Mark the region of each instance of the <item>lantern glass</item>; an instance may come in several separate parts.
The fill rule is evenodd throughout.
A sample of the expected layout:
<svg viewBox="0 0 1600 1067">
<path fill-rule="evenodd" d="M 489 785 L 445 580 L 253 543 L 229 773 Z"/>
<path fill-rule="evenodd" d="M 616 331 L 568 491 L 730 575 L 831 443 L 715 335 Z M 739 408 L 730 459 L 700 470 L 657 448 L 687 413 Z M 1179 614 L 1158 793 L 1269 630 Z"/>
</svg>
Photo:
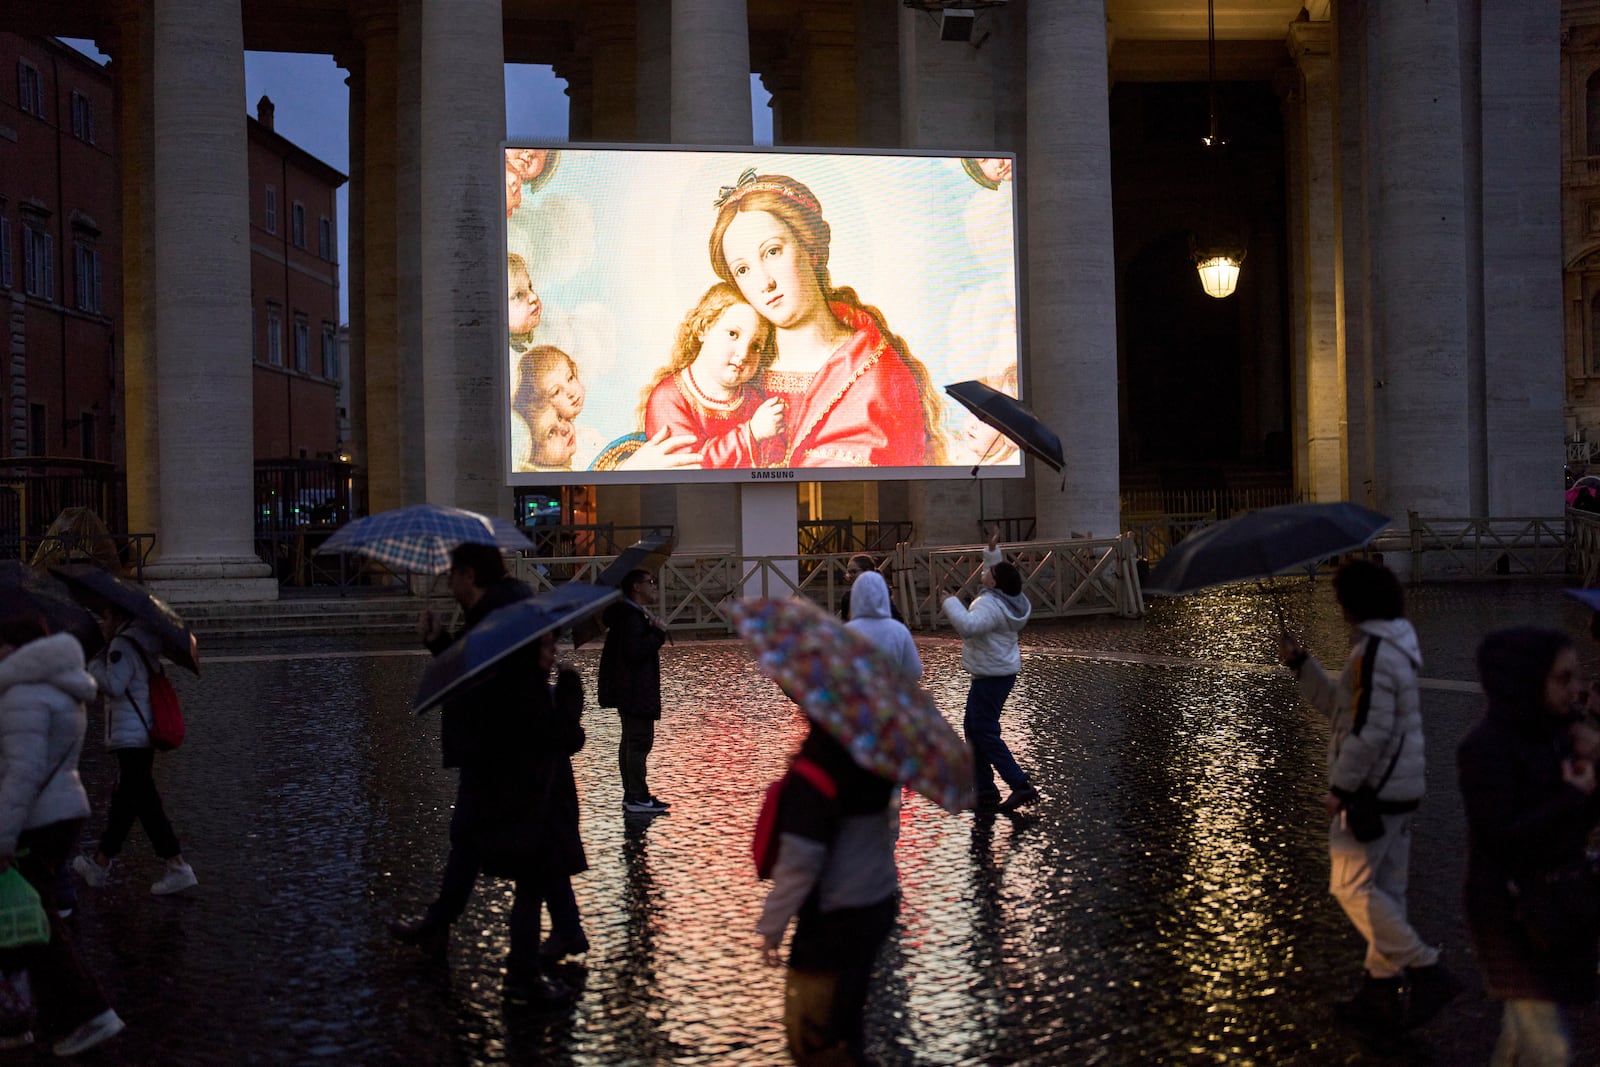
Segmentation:
<svg viewBox="0 0 1600 1067">
<path fill-rule="evenodd" d="M 1221 299 L 1231 296 L 1236 289 L 1241 266 L 1241 257 L 1218 254 L 1199 259 L 1196 264 L 1203 290 L 1211 297 Z"/>
</svg>

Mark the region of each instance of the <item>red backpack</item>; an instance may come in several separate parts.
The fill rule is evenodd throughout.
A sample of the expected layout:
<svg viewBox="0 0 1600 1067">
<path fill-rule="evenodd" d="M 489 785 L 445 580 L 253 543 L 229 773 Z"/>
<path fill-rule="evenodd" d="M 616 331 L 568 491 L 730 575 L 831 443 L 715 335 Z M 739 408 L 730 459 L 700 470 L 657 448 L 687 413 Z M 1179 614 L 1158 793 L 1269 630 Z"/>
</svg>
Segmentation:
<svg viewBox="0 0 1600 1067">
<path fill-rule="evenodd" d="M 798 774 L 830 800 L 837 797 L 837 787 L 825 770 L 815 763 L 803 757 L 796 757 L 787 773 L 769 785 L 758 815 L 752 842 L 752 854 L 758 877 L 763 880 L 771 878 L 779 848 L 778 818 L 782 790 L 791 775 Z"/>
<path fill-rule="evenodd" d="M 150 715 L 147 719 L 130 691 L 124 691 L 141 722 L 146 728 L 154 748 L 159 751 L 169 751 L 180 747 L 185 737 L 186 728 L 176 690 L 158 662 L 153 664 L 142 647 L 134 640 L 128 638 L 127 643 L 133 648 L 145 666 L 147 672 Z"/>
</svg>

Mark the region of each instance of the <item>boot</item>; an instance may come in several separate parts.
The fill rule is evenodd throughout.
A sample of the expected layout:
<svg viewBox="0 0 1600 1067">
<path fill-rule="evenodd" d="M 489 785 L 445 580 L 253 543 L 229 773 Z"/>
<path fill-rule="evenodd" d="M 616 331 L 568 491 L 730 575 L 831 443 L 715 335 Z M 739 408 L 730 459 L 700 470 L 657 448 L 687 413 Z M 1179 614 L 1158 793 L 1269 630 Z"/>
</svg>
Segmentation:
<svg viewBox="0 0 1600 1067">
<path fill-rule="evenodd" d="M 1406 974 L 1411 987 L 1408 1027 L 1420 1026 L 1430 1020 L 1463 990 L 1463 983 L 1440 963 L 1424 967 L 1408 968 Z"/>
<path fill-rule="evenodd" d="M 1376 1032 L 1398 1033 L 1407 1027 L 1410 1013 L 1411 986 L 1405 975 L 1382 980 L 1366 973 L 1360 988 L 1353 998 L 1335 1003 L 1334 1016 L 1341 1023 Z"/>
</svg>

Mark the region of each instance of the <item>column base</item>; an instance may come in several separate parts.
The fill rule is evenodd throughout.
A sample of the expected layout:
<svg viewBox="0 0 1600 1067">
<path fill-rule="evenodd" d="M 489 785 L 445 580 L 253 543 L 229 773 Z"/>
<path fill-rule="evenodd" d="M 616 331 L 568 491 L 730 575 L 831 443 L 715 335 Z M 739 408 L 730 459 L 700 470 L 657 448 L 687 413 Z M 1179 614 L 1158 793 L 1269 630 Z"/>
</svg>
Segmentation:
<svg viewBox="0 0 1600 1067">
<path fill-rule="evenodd" d="M 207 558 L 185 559 L 164 558 L 143 568 L 143 579 L 152 592 L 170 603 L 223 603 L 272 601 L 278 599 L 278 584 L 269 566 L 256 557 L 240 558 Z"/>
</svg>

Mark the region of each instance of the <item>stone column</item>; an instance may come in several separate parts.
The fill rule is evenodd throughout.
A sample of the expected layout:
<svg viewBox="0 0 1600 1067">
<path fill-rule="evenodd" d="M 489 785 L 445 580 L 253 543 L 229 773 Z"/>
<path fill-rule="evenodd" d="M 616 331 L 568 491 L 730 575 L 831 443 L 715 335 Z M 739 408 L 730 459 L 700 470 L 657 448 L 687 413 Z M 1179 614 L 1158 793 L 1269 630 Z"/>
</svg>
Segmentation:
<svg viewBox="0 0 1600 1067">
<path fill-rule="evenodd" d="M 891 148 L 900 146 L 899 85 L 899 5 L 887 5 L 875 0 L 855 0 L 857 143 L 864 148 Z"/>
<path fill-rule="evenodd" d="M 428 501 L 504 516 L 510 514 L 510 493 L 506 486 L 503 449 L 505 416 L 500 407 L 500 381 L 506 362 L 506 341 L 502 332 L 504 260 L 502 226 L 504 210 L 503 163 L 498 146 L 506 131 L 501 0 L 423 0 L 421 28 L 421 245 L 424 414 L 427 448 L 426 485 Z"/>
<path fill-rule="evenodd" d="M 366 82 L 363 63 L 357 47 L 353 56 L 336 58 L 349 72 L 349 176 L 347 234 L 347 279 L 349 287 L 349 340 L 346 373 L 351 384 L 348 393 L 350 432 L 346 445 L 354 468 L 365 470 L 369 465 L 366 375 L 366 310 L 365 306 L 366 272 L 365 239 L 367 215 L 365 165 Z"/>
<path fill-rule="evenodd" d="M 671 141 L 671 5 L 660 0 L 636 0 L 636 85 L 637 99 L 636 110 L 637 136 L 642 143 L 663 144 Z"/>
<path fill-rule="evenodd" d="M 1308 221 L 1302 188 L 1305 170 L 1304 94 L 1298 70 L 1285 68 L 1278 72 L 1275 82 L 1284 121 L 1284 175 L 1287 194 L 1285 226 L 1287 248 L 1288 312 L 1287 321 L 1290 359 L 1288 369 L 1289 409 L 1287 413 L 1295 488 L 1308 491 L 1310 482 L 1310 426 L 1306 399 L 1308 390 L 1307 335 L 1307 272 L 1309 261 L 1304 252 L 1309 243 Z"/>
<path fill-rule="evenodd" d="M 160 527 L 161 488 L 156 386 L 154 277 L 155 251 L 152 234 L 154 146 L 153 99 L 153 19 L 148 6 L 135 0 L 126 0 L 117 9 L 117 34 L 111 67 L 116 89 L 122 226 L 123 312 L 122 332 L 123 378 L 123 419 L 127 481 L 128 532 L 152 534 Z"/>
<path fill-rule="evenodd" d="M 1482 446 L 1487 458 L 1487 515 L 1492 516 L 1537 516 L 1555 513 L 1561 485 L 1554 457 L 1562 454 L 1564 387 L 1561 288 L 1556 282 L 1561 270 L 1559 40 L 1561 5 L 1554 0 L 1525 0 L 1521 4 L 1486 0 L 1482 7 L 1483 274 L 1485 393 L 1486 399 Z"/>
<path fill-rule="evenodd" d="M 1395 517 L 1414 510 L 1425 516 L 1458 515 L 1470 499 L 1468 411 L 1467 318 L 1463 265 L 1466 255 L 1459 9 L 1456 0 L 1435 0 L 1428 4 L 1369 4 L 1374 188 L 1372 231 L 1373 277 L 1382 281 L 1383 299 L 1375 309 L 1373 350 L 1383 355 L 1376 401 L 1378 508 Z"/>
<path fill-rule="evenodd" d="M 672 0 L 671 49 L 671 130 L 673 142 L 684 144 L 747 145 L 753 143 L 747 10 L 745 0 Z M 680 485 L 677 490 L 676 512 L 679 554 L 690 556 L 729 555 L 737 549 L 756 554 L 782 554 L 795 551 L 793 547 L 742 545 L 743 538 L 736 544 L 734 516 L 741 516 L 739 490 L 733 485 Z M 643 514 L 643 522 L 657 521 L 648 514 Z M 789 536 L 796 537 L 792 521 Z"/>
<path fill-rule="evenodd" d="M 399 0 L 394 92 L 385 116 L 394 136 L 394 201 L 392 206 L 396 260 L 396 299 L 393 308 L 396 344 L 393 354 L 397 388 L 399 469 L 401 502 L 407 506 L 427 500 L 427 472 L 433 451 L 426 435 L 425 410 L 424 327 L 425 287 L 422 241 L 423 220 L 434 215 L 435 205 L 423 206 L 422 193 L 423 0 Z M 505 135 L 503 120 L 495 142 Z M 503 108 L 503 91 L 498 106 Z"/>
<path fill-rule="evenodd" d="M 855 13 L 851 0 L 810 0 L 801 7 L 798 44 L 801 52 L 801 81 L 805 91 L 800 103 L 804 110 L 803 126 L 806 132 L 806 143 L 815 146 L 853 146 L 857 144 L 856 32 Z"/>
<path fill-rule="evenodd" d="M 990 65 L 991 51 L 976 48 L 969 42 L 940 41 L 939 23 L 925 12 L 901 8 L 899 14 L 899 41 L 901 142 L 906 148 L 963 149 L 982 155 L 995 150 L 994 78 Z M 914 482 L 909 489 L 909 516 L 914 526 L 916 542 L 926 545 L 970 544 L 982 539 L 978 522 L 984 506 L 978 479 L 969 477 Z M 985 20 L 999 16 L 984 13 Z"/>
<path fill-rule="evenodd" d="M 1365 0 L 1336 0 L 1333 17 L 1335 32 L 1334 56 L 1338 85 L 1341 203 L 1341 252 L 1346 380 L 1346 430 L 1348 499 L 1376 508 L 1373 430 L 1374 374 L 1372 336 L 1373 292 L 1369 235 L 1370 208 L 1369 125 L 1367 102 L 1367 52 L 1368 26 Z"/>
<path fill-rule="evenodd" d="M 638 59 L 636 19 L 637 10 L 633 0 L 608 0 L 603 4 L 591 5 L 587 25 L 593 70 L 600 73 L 592 82 L 592 138 L 602 142 L 627 142 L 635 140 L 638 99 L 637 79 Z"/>
<path fill-rule="evenodd" d="M 154 0 L 153 11 L 152 86 L 154 133 L 152 182 L 154 247 L 169 251 L 156 257 L 154 273 L 156 392 L 160 399 L 159 441 L 160 493 L 157 562 L 144 570 L 165 596 L 175 600 L 272 600 L 278 593 L 270 568 L 255 556 L 253 540 L 252 370 L 247 339 L 250 335 L 250 247 L 246 126 L 238 111 L 244 96 L 243 28 L 239 6 L 194 0 Z"/>
<path fill-rule="evenodd" d="M 1303 220 L 1296 230 L 1304 239 L 1297 253 L 1303 265 L 1299 273 L 1302 288 L 1294 294 L 1303 311 L 1304 336 L 1294 355 L 1305 364 L 1303 402 L 1306 415 L 1307 447 L 1303 486 L 1314 501 L 1335 501 L 1347 498 L 1346 444 L 1344 439 L 1345 379 L 1339 238 L 1340 232 L 1339 148 L 1331 46 L 1331 26 L 1327 23 L 1299 22 L 1291 24 L 1287 45 L 1300 70 L 1299 174 L 1290 187 L 1291 207 Z"/>
<path fill-rule="evenodd" d="M 1026 184 L 1032 406 L 1037 415 L 1060 433 L 1066 460 L 1064 487 L 1055 477 L 1039 477 L 1036 492 L 1038 537 L 1048 539 L 1086 533 L 1105 538 L 1120 533 L 1116 326 L 1105 9 L 1104 0 L 1081 0 L 1071 3 L 1033 3 L 1027 13 L 1028 80 Z"/>
</svg>

